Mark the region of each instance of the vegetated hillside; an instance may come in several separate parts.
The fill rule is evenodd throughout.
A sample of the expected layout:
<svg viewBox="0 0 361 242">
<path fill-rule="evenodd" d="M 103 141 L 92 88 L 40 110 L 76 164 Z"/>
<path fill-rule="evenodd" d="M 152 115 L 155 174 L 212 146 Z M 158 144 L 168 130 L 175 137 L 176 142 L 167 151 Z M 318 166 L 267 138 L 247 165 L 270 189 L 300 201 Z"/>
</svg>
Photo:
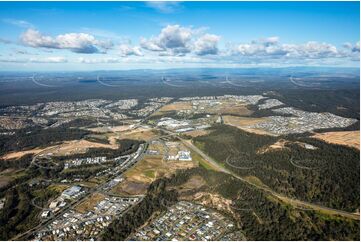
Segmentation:
<svg viewBox="0 0 361 242">
<path fill-rule="evenodd" d="M 194 138 L 195 144 L 209 155 L 225 165 L 227 168 L 232 170 L 242 176 L 254 176 L 260 179 L 262 183 L 270 187 L 277 192 L 303 200 L 320 204 L 333 208 L 340 209 L 353 212 L 359 208 L 360 188 L 359 179 L 360 155 L 358 150 L 341 146 L 328 144 L 323 142 L 300 135 L 292 135 L 281 137 L 275 137 L 259 135 L 245 132 L 233 127 L 222 125 L 217 125 L 212 128 L 214 131 L 207 135 Z M 290 141 L 285 144 L 285 148 L 281 149 L 271 149 L 266 152 L 259 152 L 263 148 L 275 143 L 281 138 Z M 318 147 L 315 150 L 305 149 L 298 142 L 306 143 Z"/>
<path fill-rule="evenodd" d="M 248 240 L 359 240 L 359 221 L 351 220 L 317 213 L 313 211 L 306 211 L 298 210 L 280 203 L 276 200 L 266 195 L 261 191 L 257 190 L 227 174 L 204 169 L 205 168 L 194 168 L 192 169 L 179 171 L 170 178 L 163 178 L 153 182 L 149 188 L 145 199 L 136 206 L 131 209 L 123 216 L 115 220 L 102 235 L 102 240 L 124 240 L 132 233 L 150 219 L 151 216 L 164 210 L 176 202 L 180 194 L 179 188 L 188 181 L 191 177 L 198 176 L 205 180 L 206 185 L 201 188 L 188 191 L 186 195 L 191 195 L 200 192 L 220 195 L 225 198 L 233 200 L 233 204 L 230 211 L 220 211 L 233 218 L 237 225 L 236 231 L 240 230 L 244 233 Z"/>
<path fill-rule="evenodd" d="M 33 205 L 31 201 L 36 197 L 37 204 L 47 203 L 51 197 L 55 197 L 58 193 L 54 191 L 47 189 L 44 187 L 31 187 L 26 184 L 22 184 L 18 186 L 8 190 L 3 194 L 6 199 L 5 201 L 4 208 L 0 210 L 0 240 L 9 240 L 16 235 L 24 232 L 32 228 L 40 222 L 40 216 L 41 210 Z"/>
<path fill-rule="evenodd" d="M 46 146 L 50 145 L 51 143 L 63 141 L 80 139 L 84 137 L 88 134 L 90 134 L 90 131 L 79 129 L 60 126 L 60 127 L 48 129 L 43 129 L 39 127 L 26 128 L 16 131 L 14 135 L 6 136 L 0 136 L 0 155 L 10 151 L 18 151 L 27 148 L 31 149 L 32 148 Z"/>
<path fill-rule="evenodd" d="M 340 116 L 358 119 L 360 119 L 360 89 L 345 89 L 341 88 L 332 90 L 306 89 L 279 89 L 278 92 L 282 95 L 269 95 L 283 102 L 287 105 L 300 109 L 311 112 L 328 112 L 333 113 Z"/>
</svg>

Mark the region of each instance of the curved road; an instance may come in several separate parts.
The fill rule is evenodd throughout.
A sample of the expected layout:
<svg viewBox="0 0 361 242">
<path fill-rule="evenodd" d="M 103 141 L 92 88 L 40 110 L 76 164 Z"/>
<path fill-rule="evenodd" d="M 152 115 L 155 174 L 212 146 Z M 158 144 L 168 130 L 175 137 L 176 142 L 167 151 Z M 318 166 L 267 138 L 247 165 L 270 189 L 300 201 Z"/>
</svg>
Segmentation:
<svg viewBox="0 0 361 242">
<path fill-rule="evenodd" d="M 353 213 L 340 210 L 331 208 L 316 204 L 299 200 L 298 199 L 290 198 L 276 192 L 265 186 L 261 186 L 257 184 L 251 182 L 239 176 L 233 172 L 225 168 L 220 165 L 213 159 L 207 155 L 201 150 L 192 144 L 191 141 L 182 139 L 178 136 L 174 136 L 176 137 L 189 148 L 198 154 L 213 167 L 217 170 L 231 175 L 236 178 L 254 187 L 263 191 L 268 194 L 273 196 L 284 202 L 292 205 L 298 208 L 308 209 L 312 210 L 316 210 L 322 212 L 326 212 L 329 214 L 337 215 L 356 220 L 360 220 L 360 215 L 356 213 Z M 172 133 L 167 131 L 165 132 Z"/>
</svg>

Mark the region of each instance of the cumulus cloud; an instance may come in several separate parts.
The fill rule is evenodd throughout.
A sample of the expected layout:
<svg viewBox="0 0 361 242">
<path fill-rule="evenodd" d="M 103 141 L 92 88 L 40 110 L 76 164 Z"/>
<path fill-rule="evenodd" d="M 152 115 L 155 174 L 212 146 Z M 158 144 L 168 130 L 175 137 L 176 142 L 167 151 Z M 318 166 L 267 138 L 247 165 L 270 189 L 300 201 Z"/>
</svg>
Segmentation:
<svg viewBox="0 0 361 242">
<path fill-rule="evenodd" d="M 334 45 L 326 43 L 321 43 L 314 41 L 310 41 L 306 43 L 299 45 L 282 45 L 282 49 L 286 51 L 287 53 L 286 55 L 290 57 L 302 57 L 314 59 L 317 58 L 337 57 L 338 53 L 337 49 Z"/>
<path fill-rule="evenodd" d="M 191 28 L 182 27 L 179 25 L 169 25 L 161 30 L 161 33 L 157 36 L 149 39 L 141 38 L 141 47 L 148 50 L 153 51 L 163 51 L 163 54 L 179 55 L 183 55 L 191 50 L 190 49 L 189 44 L 192 37 L 192 33 L 193 33 Z"/>
<path fill-rule="evenodd" d="M 274 45 L 278 44 L 279 40 L 279 37 L 277 36 L 272 36 L 270 37 L 261 39 L 260 42 L 267 46 Z"/>
<path fill-rule="evenodd" d="M 353 52 L 358 52 L 359 54 L 360 50 L 360 42 L 358 42 L 355 44 L 354 45 L 348 42 L 346 43 L 344 43 L 343 47 L 348 50 L 352 51 Z"/>
<path fill-rule="evenodd" d="M 140 45 L 142 48 L 149 51 L 158 52 L 159 56 L 183 56 L 189 53 L 193 53 L 197 55 L 210 55 L 218 53 L 218 43 L 221 37 L 216 35 L 205 33 L 205 28 L 198 29 L 194 29 L 190 27 L 183 27 L 179 25 L 168 25 L 163 28 L 158 36 L 152 37 L 148 39 L 144 38 L 141 38 Z"/>
<path fill-rule="evenodd" d="M 118 50 L 119 50 L 121 56 L 125 57 L 126 56 L 132 56 L 130 55 L 138 56 L 142 56 L 141 48 L 138 46 L 132 47 L 126 44 L 122 44 L 118 46 Z"/>
<path fill-rule="evenodd" d="M 357 42 L 353 48 L 352 49 L 353 52 L 360 52 L 360 42 Z"/>
<path fill-rule="evenodd" d="M 73 52 L 78 53 L 83 53 L 87 54 L 94 53 L 98 53 L 102 50 L 104 51 L 112 47 L 112 43 L 108 41 L 102 41 L 98 40 L 93 36 L 88 34 L 82 33 L 69 33 L 61 35 L 54 37 L 44 35 L 37 30 L 33 29 L 29 29 L 21 35 L 20 39 L 22 43 L 28 46 L 35 47 L 35 48 L 39 47 L 53 49 L 67 49 Z"/>
<path fill-rule="evenodd" d="M 211 34 L 205 34 L 196 40 L 194 44 L 194 50 L 196 54 L 201 56 L 204 55 L 214 55 L 218 53 L 218 43 L 220 39 L 220 36 L 215 35 Z"/>
<path fill-rule="evenodd" d="M 343 49 L 339 51 L 340 55 L 341 55 L 344 57 L 348 57 L 352 60 L 355 61 L 359 61 L 360 59 L 360 42 L 358 42 L 354 44 L 348 42 L 343 44 Z"/>
<path fill-rule="evenodd" d="M 30 28 L 21 35 L 20 40 L 24 45 L 36 48 L 40 48 L 44 51 L 51 51 L 55 49 L 63 49 L 71 51 L 75 53 L 106 53 L 109 55 L 94 59 L 90 58 L 80 58 L 77 62 L 84 63 L 143 63 L 162 64 L 167 63 L 188 64 L 193 63 L 208 64 L 212 63 L 241 64 L 269 64 L 274 65 L 281 64 L 288 65 L 286 64 L 329 63 L 359 61 L 360 56 L 360 43 L 346 43 L 342 46 L 337 47 L 332 44 L 323 42 L 311 41 L 299 44 L 283 43 L 278 36 L 273 36 L 251 41 L 247 43 L 229 44 L 222 47 L 221 36 L 209 33 L 207 29 L 203 28 L 186 27 L 179 25 L 168 25 L 160 30 L 159 34 L 148 38 L 141 38 L 139 45 L 133 46 L 130 41 L 120 41 L 118 38 L 118 44 L 114 45 L 112 41 L 105 41 L 97 35 L 95 36 L 90 33 L 70 33 L 54 36 L 45 35 L 37 30 Z M 68 61 L 64 58 L 36 59 L 21 60 L 27 62 L 38 62 L 59 63 Z M 16 54 L 24 54 L 27 52 L 20 52 Z"/>
<path fill-rule="evenodd" d="M 302 44 L 281 44 L 278 37 L 272 37 L 270 38 L 262 39 L 259 41 L 253 41 L 250 43 L 240 44 L 233 50 L 233 54 L 249 57 L 277 58 L 308 58 L 310 59 L 339 57 L 339 52 L 335 46 L 331 44 L 327 43 L 322 43 L 314 41 L 310 41 L 306 43 Z"/>
</svg>

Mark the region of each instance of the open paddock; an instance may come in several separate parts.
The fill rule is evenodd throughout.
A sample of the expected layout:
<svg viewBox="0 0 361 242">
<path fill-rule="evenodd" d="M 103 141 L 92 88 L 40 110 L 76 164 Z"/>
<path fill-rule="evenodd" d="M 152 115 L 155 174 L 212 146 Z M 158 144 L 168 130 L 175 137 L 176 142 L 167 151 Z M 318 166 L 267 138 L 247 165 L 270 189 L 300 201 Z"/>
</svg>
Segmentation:
<svg viewBox="0 0 361 242">
<path fill-rule="evenodd" d="M 352 147 L 358 149 L 360 149 L 360 131 L 339 131 L 335 132 L 317 133 L 311 137 L 322 140 L 328 143 L 342 145 Z"/>
</svg>

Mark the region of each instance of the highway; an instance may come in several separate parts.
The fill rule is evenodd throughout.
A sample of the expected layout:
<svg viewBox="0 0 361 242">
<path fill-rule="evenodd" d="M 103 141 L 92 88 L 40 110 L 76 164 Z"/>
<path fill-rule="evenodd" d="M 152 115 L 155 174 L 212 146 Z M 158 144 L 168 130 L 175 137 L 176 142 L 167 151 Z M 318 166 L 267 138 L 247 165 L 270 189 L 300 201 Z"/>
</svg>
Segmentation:
<svg viewBox="0 0 361 242">
<path fill-rule="evenodd" d="M 173 134 L 185 145 L 192 150 L 198 154 L 213 167 L 218 171 L 226 173 L 231 175 L 239 180 L 248 184 L 260 190 L 261 190 L 267 194 L 271 195 L 283 202 L 287 203 L 297 208 L 305 210 L 308 209 L 327 213 L 328 214 L 336 215 L 356 220 L 360 220 L 360 215 L 356 213 L 353 213 L 331 208 L 324 206 L 312 203 L 299 200 L 294 198 L 290 198 L 284 195 L 278 193 L 272 190 L 268 187 L 259 185 L 249 181 L 241 177 L 233 172 L 222 166 L 217 162 L 213 159 L 207 155 L 201 150 L 198 147 L 194 146 L 190 140 L 185 140 L 180 137 L 174 133 L 161 129 L 165 132 Z"/>
<path fill-rule="evenodd" d="M 159 139 L 160 137 L 173 136 L 182 142 L 187 147 L 202 157 L 214 170 L 228 174 L 245 183 L 258 189 L 267 194 L 272 196 L 285 203 L 287 203 L 299 209 L 306 210 L 313 210 L 323 212 L 329 214 L 336 215 L 356 220 L 360 220 L 360 215 L 358 214 L 335 209 L 312 203 L 299 200 L 294 198 L 290 198 L 284 195 L 278 193 L 266 186 L 262 186 L 260 185 L 245 179 L 221 165 L 216 161 L 210 157 L 192 143 L 191 140 L 186 140 L 182 138 L 176 133 L 157 127 L 152 127 L 154 128 L 167 134 L 168 135 L 160 135 L 146 142 L 142 151 L 136 158 L 133 157 L 131 161 L 126 164 L 121 170 L 122 173 L 131 167 L 137 162 L 143 159 L 144 153 L 148 145 L 152 140 Z M 104 185 L 114 178 L 114 176 L 95 188 L 90 189 L 84 196 L 73 202 L 68 204 L 55 215 L 48 219 L 43 221 L 33 228 L 12 238 L 11 240 L 27 239 L 35 232 L 51 223 L 56 219 L 63 215 L 67 211 L 73 208 L 82 202 L 93 193 L 98 192 L 104 192 Z M 31 165 L 39 165 L 35 162 L 38 155 L 45 152 L 41 152 L 38 154 L 34 155 Z M 148 116 L 138 125 L 133 128 L 135 128 L 139 126 L 147 120 Z"/>
<path fill-rule="evenodd" d="M 97 192 L 100 193 L 104 192 L 104 185 L 111 181 L 116 176 L 113 176 L 106 181 L 95 188 L 91 189 L 80 198 L 79 199 L 68 204 L 64 207 L 56 214 L 48 219 L 43 221 L 39 224 L 31 229 L 23 233 L 17 235 L 10 240 L 24 240 L 28 239 L 31 235 L 42 228 L 46 227 L 48 225 L 58 218 L 60 217 L 66 212 L 80 204 L 82 202 L 92 194 Z M 148 143 L 147 143 L 142 147 L 144 147 L 142 151 L 140 153 L 136 158 L 133 157 L 131 161 L 130 161 L 121 169 L 121 173 L 125 172 L 127 169 L 131 168 L 134 164 L 142 159 L 147 148 Z M 33 160 L 37 158 L 34 156 Z M 119 174 L 115 175 L 118 176 Z M 128 211 L 128 208 L 127 210 L 124 211 Z"/>
</svg>

